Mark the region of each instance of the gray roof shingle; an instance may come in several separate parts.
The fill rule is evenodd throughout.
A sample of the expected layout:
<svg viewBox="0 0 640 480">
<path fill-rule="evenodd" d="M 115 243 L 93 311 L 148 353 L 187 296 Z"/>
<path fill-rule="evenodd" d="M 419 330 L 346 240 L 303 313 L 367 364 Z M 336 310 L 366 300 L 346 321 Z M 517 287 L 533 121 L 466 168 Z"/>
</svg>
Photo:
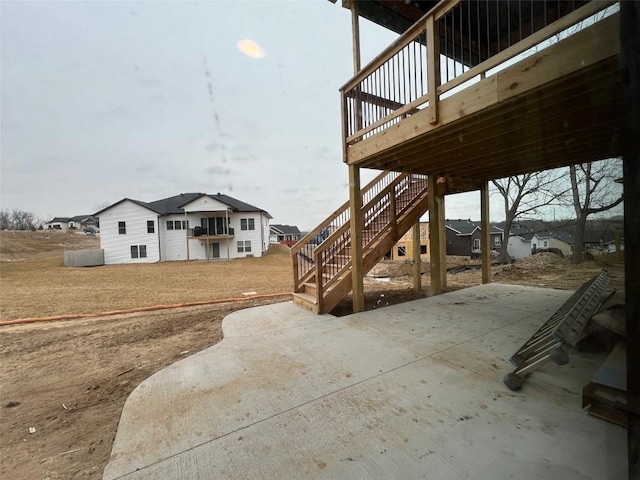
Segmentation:
<svg viewBox="0 0 640 480">
<path fill-rule="evenodd" d="M 161 215 L 180 214 L 184 213 L 183 207 L 189 203 L 203 196 L 208 196 L 230 207 L 233 212 L 261 212 L 272 218 L 267 212 L 259 208 L 224 194 L 185 193 L 150 202 L 144 202 L 128 198 L 123 199 L 94 214 L 96 216 L 108 209 L 125 201 L 131 201 L 145 208 L 147 208 Z"/>
</svg>

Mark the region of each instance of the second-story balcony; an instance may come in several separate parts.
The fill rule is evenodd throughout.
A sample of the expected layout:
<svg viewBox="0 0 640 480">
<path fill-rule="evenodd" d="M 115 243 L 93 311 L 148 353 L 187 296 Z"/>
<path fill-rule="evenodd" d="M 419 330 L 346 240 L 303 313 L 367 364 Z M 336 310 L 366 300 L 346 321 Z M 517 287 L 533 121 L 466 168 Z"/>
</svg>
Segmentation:
<svg viewBox="0 0 640 480">
<path fill-rule="evenodd" d="M 622 90 L 618 55 L 620 50 L 618 5 L 614 2 L 586 1 L 511 1 L 444 0 L 409 28 L 388 48 L 362 69 L 341 88 L 345 162 L 367 168 L 442 175 L 476 180 L 494 178 L 618 156 L 621 152 Z"/>
<path fill-rule="evenodd" d="M 211 216 L 207 217 L 203 217 L 199 220 L 201 224 L 189 229 L 188 237 L 203 240 L 210 240 L 229 239 L 234 238 L 235 234 L 233 228 L 229 226 L 229 221 L 228 217 L 218 216 Z"/>
</svg>

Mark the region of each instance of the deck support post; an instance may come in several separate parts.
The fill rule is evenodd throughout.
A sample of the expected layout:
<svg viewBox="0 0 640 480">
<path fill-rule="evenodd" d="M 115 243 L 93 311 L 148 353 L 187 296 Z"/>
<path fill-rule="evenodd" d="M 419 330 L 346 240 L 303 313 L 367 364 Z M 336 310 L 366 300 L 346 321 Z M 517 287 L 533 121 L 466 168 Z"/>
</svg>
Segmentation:
<svg viewBox="0 0 640 480">
<path fill-rule="evenodd" d="M 364 310 L 363 273 L 362 260 L 362 232 L 363 228 L 362 207 L 362 195 L 360 187 L 360 168 L 354 165 L 349 165 L 350 217 L 351 242 L 352 286 L 353 308 L 354 314 Z M 322 271 L 318 271 L 316 275 L 321 275 Z M 318 264 L 315 268 L 321 268 Z"/>
<path fill-rule="evenodd" d="M 624 227 L 624 249 L 626 303 L 627 361 L 628 455 L 628 479 L 640 479 L 640 364 L 637 360 L 640 353 L 640 300 L 637 294 L 640 288 L 640 219 L 637 213 L 640 206 L 640 146 L 637 140 L 637 134 L 640 129 L 640 46 L 640 33 L 637 27 L 640 17 L 640 6 L 635 2 L 620 2 L 621 74 L 625 108 L 623 129 Z"/>
<path fill-rule="evenodd" d="M 360 187 L 360 168 L 354 165 L 349 165 L 350 224 L 351 236 L 351 263 L 353 310 L 356 313 L 364 310 L 364 297 L 362 255 L 362 231 L 363 227 L 362 208 L 362 195 Z M 353 65 L 355 75 L 361 70 L 360 42 L 359 19 L 357 9 L 357 2 L 354 1 L 351 6 L 352 22 Z M 362 123 L 360 105 L 357 105 L 357 129 L 361 128 Z M 321 276 L 321 271 L 316 273 Z M 346 150 L 345 152 L 345 162 L 346 160 Z"/>
<path fill-rule="evenodd" d="M 185 222 L 186 232 L 185 230 L 186 236 L 186 246 L 187 260 L 190 260 L 189 239 L 189 232 L 188 223 L 187 225 L 188 219 L 187 213 L 185 210 Z M 160 225 L 158 225 L 158 228 L 160 228 Z"/>
<path fill-rule="evenodd" d="M 488 181 L 483 181 L 480 188 L 481 204 L 481 241 L 482 277 L 482 282 L 483 284 L 491 282 L 490 243 L 490 234 L 489 211 L 489 194 Z"/>
<path fill-rule="evenodd" d="M 438 205 L 438 227 L 440 235 L 439 254 L 441 259 L 440 264 L 441 287 L 443 294 L 447 289 L 447 256 L 446 249 L 447 245 L 446 238 L 445 215 L 445 196 L 446 180 L 443 178 L 438 178 L 438 194 L 436 198 L 436 202 Z"/>
<path fill-rule="evenodd" d="M 354 74 L 356 74 L 360 71 L 361 67 L 360 42 L 359 18 L 357 10 L 357 3 L 355 0 L 351 5 L 352 27 L 353 58 Z"/>
<path fill-rule="evenodd" d="M 444 224 L 444 190 L 439 183 L 437 175 L 429 175 L 428 181 L 429 225 L 429 236 L 431 290 L 433 295 L 441 294 L 446 288 L 446 242 Z"/>
<path fill-rule="evenodd" d="M 414 262 L 413 269 L 413 287 L 415 291 L 420 291 L 422 287 L 421 278 L 421 246 L 420 223 L 419 218 L 413 226 L 413 258 Z"/>
</svg>

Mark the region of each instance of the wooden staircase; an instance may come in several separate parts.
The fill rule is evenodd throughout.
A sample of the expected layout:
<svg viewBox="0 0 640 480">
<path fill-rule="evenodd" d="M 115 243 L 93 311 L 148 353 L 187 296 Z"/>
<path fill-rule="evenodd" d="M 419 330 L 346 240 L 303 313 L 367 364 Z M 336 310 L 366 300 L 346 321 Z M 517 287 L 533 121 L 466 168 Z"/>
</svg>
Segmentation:
<svg viewBox="0 0 640 480">
<path fill-rule="evenodd" d="M 291 251 L 294 274 L 294 302 L 318 314 L 330 312 L 352 289 L 351 269 L 351 235 L 349 202 L 347 202 L 293 246 Z M 427 179 L 426 175 L 383 172 L 361 190 L 362 198 L 363 231 L 362 236 L 363 274 L 372 269 L 407 231 L 412 227 L 427 210 L 428 206 Z"/>
</svg>

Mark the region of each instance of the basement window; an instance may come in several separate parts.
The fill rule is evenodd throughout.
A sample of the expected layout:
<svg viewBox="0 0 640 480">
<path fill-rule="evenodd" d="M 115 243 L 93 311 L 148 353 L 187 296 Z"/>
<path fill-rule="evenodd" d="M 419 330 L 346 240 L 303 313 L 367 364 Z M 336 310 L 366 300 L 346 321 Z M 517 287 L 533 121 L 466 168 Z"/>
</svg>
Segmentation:
<svg viewBox="0 0 640 480">
<path fill-rule="evenodd" d="M 238 241 L 237 244 L 237 249 L 238 253 L 247 253 L 251 252 L 251 241 Z"/>
<path fill-rule="evenodd" d="M 406 247 L 402 246 L 399 246 L 397 249 L 397 256 L 400 257 L 406 256 Z"/>
<path fill-rule="evenodd" d="M 147 254 L 146 245 L 133 245 L 130 247 L 131 253 L 131 257 L 132 259 L 141 258 L 146 258 Z"/>
</svg>

